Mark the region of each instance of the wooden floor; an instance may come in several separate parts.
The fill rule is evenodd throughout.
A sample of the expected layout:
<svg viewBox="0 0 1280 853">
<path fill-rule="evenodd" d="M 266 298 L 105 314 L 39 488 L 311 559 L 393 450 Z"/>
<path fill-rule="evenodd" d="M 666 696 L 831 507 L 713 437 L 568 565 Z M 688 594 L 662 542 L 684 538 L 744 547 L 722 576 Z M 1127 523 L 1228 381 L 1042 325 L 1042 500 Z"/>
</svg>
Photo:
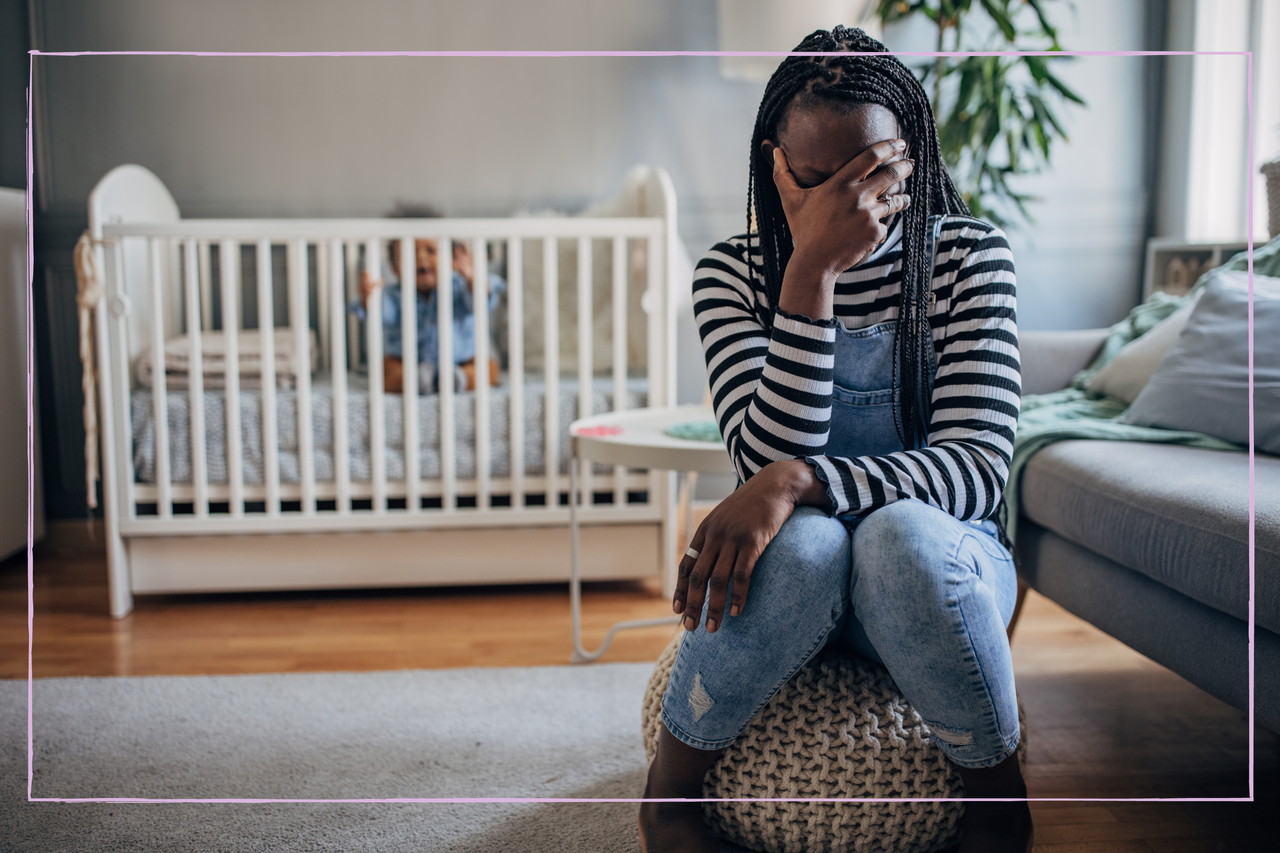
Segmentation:
<svg viewBox="0 0 1280 853">
<path fill-rule="evenodd" d="M 99 552 L 42 550 L 35 561 L 33 671 L 36 677 L 244 673 L 565 664 L 571 647 L 567 586 L 142 597 L 132 615 L 120 621 L 108 618 L 104 559 Z M 1033 593 L 1029 598 L 1013 646 L 1019 689 L 1028 714 L 1028 783 L 1032 797 L 1095 798 L 1248 797 L 1248 728 L 1244 716 Z M 1171 853 L 1280 851 L 1280 737 L 1260 727 L 1255 729 L 1255 803 L 1033 803 L 1040 853 Z M 27 596 L 25 555 L 0 563 L 0 678 L 25 678 L 27 673 Z M 667 615 L 668 603 L 654 585 L 588 584 L 584 599 L 587 646 L 593 647 L 614 620 Z M 675 629 L 657 628 L 619 634 L 605 661 L 653 661 Z"/>
</svg>

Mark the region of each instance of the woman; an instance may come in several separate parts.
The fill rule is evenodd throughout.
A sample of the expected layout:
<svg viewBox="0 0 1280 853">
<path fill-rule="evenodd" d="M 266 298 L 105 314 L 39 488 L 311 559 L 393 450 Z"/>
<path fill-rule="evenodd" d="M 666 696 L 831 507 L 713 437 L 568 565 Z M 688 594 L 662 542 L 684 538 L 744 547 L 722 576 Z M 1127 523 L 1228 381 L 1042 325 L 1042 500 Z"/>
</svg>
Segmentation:
<svg viewBox="0 0 1280 853">
<path fill-rule="evenodd" d="M 961 774 L 969 798 L 1025 798 L 1026 790 L 1014 754 L 1020 735 L 1006 628 L 1016 599 L 1016 573 L 993 516 L 1007 475 L 1020 395 L 1012 256 L 1001 231 L 969 216 L 941 161 L 928 98 L 908 69 L 860 30 L 815 31 L 795 51 L 829 55 L 787 57 L 767 85 L 752 139 L 748 223 L 753 232 L 716 245 L 699 264 L 693 292 L 718 420 L 743 484 L 701 524 L 682 563 L 672 607 L 685 615 L 685 633 L 663 701 L 663 725 L 645 799 L 700 798 L 706 772 L 737 734 L 803 663 L 831 642 L 883 663 Z M 961 851 L 1030 850 L 1032 824 L 1026 803 L 969 802 Z M 647 851 L 718 850 L 706 832 L 700 804 L 645 802 L 640 813 L 641 843 Z"/>
</svg>

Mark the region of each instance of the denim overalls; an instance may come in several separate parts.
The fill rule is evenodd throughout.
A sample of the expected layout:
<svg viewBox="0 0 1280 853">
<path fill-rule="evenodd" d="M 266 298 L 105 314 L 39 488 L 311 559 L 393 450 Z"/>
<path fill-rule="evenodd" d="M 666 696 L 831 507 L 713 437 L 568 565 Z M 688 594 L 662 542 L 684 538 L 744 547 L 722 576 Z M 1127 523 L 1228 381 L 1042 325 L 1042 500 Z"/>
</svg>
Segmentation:
<svg viewBox="0 0 1280 853">
<path fill-rule="evenodd" d="M 837 322 L 835 345 L 831 426 L 825 455 L 840 457 L 875 456 L 905 450 L 895 425 L 894 400 L 894 363 L 896 356 L 896 320 L 889 320 L 866 328 L 850 331 Z M 932 259 L 942 224 L 942 216 L 932 216 L 926 227 L 926 256 Z M 930 399 L 936 368 L 936 353 L 931 344 L 928 348 L 929 367 L 924 399 Z"/>
</svg>

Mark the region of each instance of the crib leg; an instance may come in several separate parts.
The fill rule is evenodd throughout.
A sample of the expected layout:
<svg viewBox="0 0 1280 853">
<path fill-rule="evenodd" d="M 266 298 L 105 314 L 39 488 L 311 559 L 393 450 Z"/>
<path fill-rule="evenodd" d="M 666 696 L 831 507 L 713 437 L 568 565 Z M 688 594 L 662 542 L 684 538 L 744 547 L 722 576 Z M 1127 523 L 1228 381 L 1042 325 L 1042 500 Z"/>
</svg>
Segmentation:
<svg viewBox="0 0 1280 853">
<path fill-rule="evenodd" d="M 128 559 L 128 550 L 115 524 L 108 520 L 106 540 L 108 568 L 110 611 L 113 618 L 123 618 L 133 610 L 133 600 L 131 588 L 131 574 Z"/>
</svg>

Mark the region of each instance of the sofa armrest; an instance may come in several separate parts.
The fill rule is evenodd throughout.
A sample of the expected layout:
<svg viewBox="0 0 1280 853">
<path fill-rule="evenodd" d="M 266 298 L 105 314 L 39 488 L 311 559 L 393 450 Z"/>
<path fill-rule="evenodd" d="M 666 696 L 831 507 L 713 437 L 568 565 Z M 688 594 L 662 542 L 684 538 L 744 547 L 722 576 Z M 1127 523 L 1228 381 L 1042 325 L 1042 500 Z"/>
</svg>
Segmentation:
<svg viewBox="0 0 1280 853">
<path fill-rule="evenodd" d="M 1075 374 L 1087 366 L 1099 350 L 1109 333 L 1109 328 L 1062 331 L 1020 331 L 1019 337 L 1022 389 L 1023 395 L 1047 393 L 1065 388 Z"/>
</svg>

